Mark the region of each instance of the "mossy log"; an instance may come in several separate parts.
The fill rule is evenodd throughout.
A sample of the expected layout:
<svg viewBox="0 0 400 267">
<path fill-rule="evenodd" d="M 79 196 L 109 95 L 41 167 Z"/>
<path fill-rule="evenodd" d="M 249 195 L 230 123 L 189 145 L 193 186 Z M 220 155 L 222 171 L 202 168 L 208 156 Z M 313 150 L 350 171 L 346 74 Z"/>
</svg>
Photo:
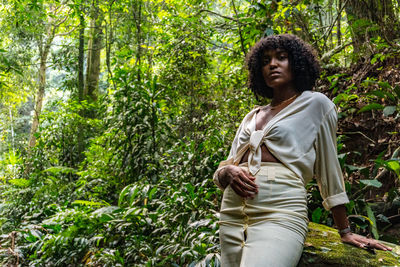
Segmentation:
<svg viewBox="0 0 400 267">
<path fill-rule="evenodd" d="M 340 237 L 336 230 L 330 227 L 314 223 L 309 223 L 309 230 L 305 244 L 303 253 L 300 261 L 298 267 L 309 266 L 344 266 L 348 267 L 375 266 L 400 266 L 400 246 L 391 243 L 383 242 L 388 246 L 392 247 L 393 251 L 368 250 L 355 247 L 341 242 Z"/>
</svg>

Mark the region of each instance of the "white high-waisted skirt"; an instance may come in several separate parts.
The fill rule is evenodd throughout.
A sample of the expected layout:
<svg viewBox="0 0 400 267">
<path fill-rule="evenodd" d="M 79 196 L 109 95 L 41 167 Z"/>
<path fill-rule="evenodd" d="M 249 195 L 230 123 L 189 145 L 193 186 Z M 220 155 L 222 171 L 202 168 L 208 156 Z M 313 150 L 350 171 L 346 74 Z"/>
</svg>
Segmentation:
<svg viewBox="0 0 400 267">
<path fill-rule="evenodd" d="M 301 256 L 308 225 L 306 193 L 303 180 L 281 163 L 262 162 L 260 170 L 255 177 L 259 192 L 255 195 L 254 199 L 244 199 L 236 194 L 229 185 L 225 190 L 223 196 L 220 213 L 220 223 L 221 261 L 222 267 L 269 267 L 287 267 L 296 266 Z M 247 162 L 238 166 L 248 170 Z"/>
</svg>

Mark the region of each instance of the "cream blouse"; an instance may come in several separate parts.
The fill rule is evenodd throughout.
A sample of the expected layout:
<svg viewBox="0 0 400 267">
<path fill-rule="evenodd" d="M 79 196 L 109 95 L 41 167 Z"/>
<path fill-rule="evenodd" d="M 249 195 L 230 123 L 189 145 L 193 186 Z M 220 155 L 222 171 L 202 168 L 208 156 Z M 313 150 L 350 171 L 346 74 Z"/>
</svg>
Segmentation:
<svg viewBox="0 0 400 267">
<path fill-rule="evenodd" d="M 220 163 L 218 168 L 213 177 L 214 182 L 223 190 L 218 180 L 218 174 L 221 169 L 231 164 L 238 165 L 246 151 L 250 149 L 248 160 L 249 171 L 252 175 L 256 175 L 260 168 L 261 156 L 261 145 L 265 144 L 271 153 L 287 167 L 299 176 L 306 185 L 315 175 L 323 200 L 323 206 L 328 210 L 335 206 L 349 202 L 345 190 L 344 182 L 337 156 L 336 138 L 337 120 L 337 111 L 335 105 L 324 95 L 318 92 L 304 91 L 300 96 L 274 116 L 261 130 L 256 130 L 256 113 L 262 107 L 257 107 L 246 115 L 238 129 L 230 150 L 228 158 Z"/>
</svg>

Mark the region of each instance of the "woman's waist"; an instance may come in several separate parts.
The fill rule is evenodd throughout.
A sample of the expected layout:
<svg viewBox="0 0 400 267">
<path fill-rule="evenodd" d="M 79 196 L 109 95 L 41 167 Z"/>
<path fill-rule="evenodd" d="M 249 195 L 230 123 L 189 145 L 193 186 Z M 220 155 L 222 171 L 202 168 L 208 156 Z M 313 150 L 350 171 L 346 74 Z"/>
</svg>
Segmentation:
<svg viewBox="0 0 400 267">
<path fill-rule="evenodd" d="M 262 153 L 261 156 L 261 162 L 278 162 L 276 163 L 282 162 L 272 154 L 265 145 L 262 145 L 261 148 Z M 243 163 L 248 161 L 249 153 L 250 155 L 250 150 L 248 149 L 244 154 L 240 161 L 240 163 Z"/>
<path fill-rule="evenodd" d="M 265 162 L 261 161 L 259 164 L 260 168 L 258 172 L 254 175 L 257 181 L 258 177 L 259 178 L 263 180 L 267 180 L 271 181 L 283 179 L 286 180 L 290 180 L 301 181 L 301 185 L 304 186 L 303 179 L 281 162 Z M 240 163 L 238 166 L 249 172 L 248 163 L 249 162 L 243 162 L 245 163 Z"/>
</svg>

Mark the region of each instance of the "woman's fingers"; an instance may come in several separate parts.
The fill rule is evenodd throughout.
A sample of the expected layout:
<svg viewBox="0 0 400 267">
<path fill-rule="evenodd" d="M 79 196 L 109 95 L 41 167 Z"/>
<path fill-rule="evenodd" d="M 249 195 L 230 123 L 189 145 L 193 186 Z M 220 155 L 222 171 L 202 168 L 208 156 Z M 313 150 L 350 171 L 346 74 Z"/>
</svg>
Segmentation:
<svg viewBox="0 0 400 267">
<path fill-rule="evenodd" d="M 378 243 L 376 245 L 375 243 L 375 248 L 382 250 L 392 250 L 388 247 L 383 245 L 384 244 Z"/>
<path fill-rule="evenodd" d="M 242 172 L 239 172 L 237 176 L 233 177 L 231 184 L 232 189 L 236 192 L 239 196 L 247 198 L 248 197 L 253 198 L 256 193 L 258 193 L 258 186 L 251 180 Z"/>
<path fill-rule="evenodd" d="M 382 250 L 386 251 L 387 250 L 391 250 L 393 249 L 380 243 L 374 239 L 370 239 L 356 234 L 351 233 L 342 237 L 343 242 L 355 245 L 356 246 L 362 248 L 373 248 Z"/>
<path fill-rule="evenodd" d="M 254 177 L 245 170 L 241 168 L 236 166 L 232 166 L 229 170 L 228 174 L 230 177 L 230 183 L 229 183 L 232 189 L 240 196 L 246 198 L 253 198 L 256 193 L 258 193 L 258 186 L 255 182 L 255 177 Z"/>
<path fill-rule="evenodd" d="M 257 186 L 253 181 L 249 180 L 248 179 L 248 178 L 242 175 L 238 177 L 237 177 L 232 180 L 232 183 L 236 185 L 242 189 L 243 191 L 256 192 L 257 192 Z"/>
<path fill-rule="evenodd" d="M 343 236 L 342 239 L 343 242 L 351 244 L 360 248 L 364 248 L 365 247 L 363 243 L 361 242 L 363 241 L 359 241 L 357 237 L 355 237 L 357 236 L 351 233 L 348 234 Z"/>
<path fill-rule="evenodd" d="M 377 240 L 368 238 L 362 237 L 362 243 L 363 243 L 365 247 L 373 248 L 383 250 L 392 250 L 391 248 L 384 245 L 378 242 Z"/>
<path fill-rule="evenodd" d="M 246 170 L 242 170 L 242 171 L 249 180 L 254 181 L 255 181 L 256 178 L 253 176 L 248 172 Z"/>
<path fill-rule="evenodd" d="M 255 179 L 253 176 L 251 176 L 245 172 L 242 172 L 240 176 L 243 182 L 248 185 L 252 187 L 253 188 L 248 190 L 255 191 L 256 193 L 258 186 L 255 182 L 254 183 Z"/>
<path fill-rule="evenodd" d="M 392 250 L 391 248 L 384 245 L 375 240 L 371 239 L 367 239 L 366 243 L 366 247 L 367 246 L 371 248 L 374 248 L 382 250 Z"/>
<path fill-rule="evenodd" d="M 235 193 L 244 198 L 253 198 L 255 194 L 254 192 L 252 193 L 243 189 L 242 185 L 240 185 L 237 183 L 233 183 L 232 182 L 231 187 L 235 192 Z"/>
</svg>

